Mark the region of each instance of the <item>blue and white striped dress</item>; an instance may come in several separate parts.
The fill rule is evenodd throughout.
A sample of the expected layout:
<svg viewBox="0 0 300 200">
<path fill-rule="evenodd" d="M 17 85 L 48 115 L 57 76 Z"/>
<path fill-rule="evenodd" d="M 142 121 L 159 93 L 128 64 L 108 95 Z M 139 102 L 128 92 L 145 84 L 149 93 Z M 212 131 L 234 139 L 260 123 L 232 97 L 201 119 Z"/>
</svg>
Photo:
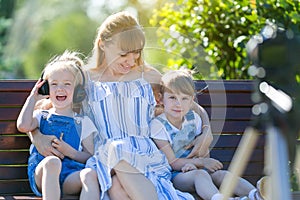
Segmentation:
<svg viewBox="0 0 300 200">
<path fill-rule="evenodd" d="M 155 104 L 156 104 L 151 85 L 142 78 L 133 81 L 123 82 L 99 82 L 89 81 L 89 98 L 88 102 L 93 116 L 95 125 L 100 132 L 96 139 L 96 147 L 94 156 L 88 160 L 87 167 L 96 168 L 101 189 L 101 199 L 103 199 L 105 193 L 111 186 L 112 182 L 110 173 L 112 168 L 121 160 L 125 160 L 142 173 L 153 183 L 158 193 L 158 198 L 162 200 L 166 199 L 170 200 L 183 199 L 195 199 L 189 194 L 175 190 L 170 180 L 171 176 L 171 169 L 165 156 L 157 148 L 154 143 L 150 138 L 149 124 L 153 117 Z"/>
</svg>

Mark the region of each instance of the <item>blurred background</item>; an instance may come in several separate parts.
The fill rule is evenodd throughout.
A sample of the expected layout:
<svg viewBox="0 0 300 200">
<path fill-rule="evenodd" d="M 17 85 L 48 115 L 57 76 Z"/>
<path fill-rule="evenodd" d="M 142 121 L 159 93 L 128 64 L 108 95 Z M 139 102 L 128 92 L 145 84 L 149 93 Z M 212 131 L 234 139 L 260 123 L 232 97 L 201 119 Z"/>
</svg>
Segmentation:
<svg viewBox="0 0 300 200">
<path fill-rule="evenodd" d="M 300 8 L 299 0 L 266 0 L 262 1 L 256 0 L 180 0 L 176 1 L 172 0 L 69 0 L 65 1 L 57 0 L 0 0 L 0 79 L 37 79 L 48 60 L 55 55 L 62 53 L 66 49 L 78 51 L 89 57 L 97 28 L 107 16 L 117 11 L 126 10 L 134 14 L 139 20 L 145 31 L 147 41 L 144 55 L 146 62 L 154 66 L 162 72 L 172 69 L 185 68 L 191 69 L 195 72 L 194 79 L 251 79 L 246 71 L 251 64 L 247 56 L 245 46 L 250 37 L 258 33 L 268 20 L 287 28 L 299 28 L 300 16 L 299 12 Z"/>
</svg>

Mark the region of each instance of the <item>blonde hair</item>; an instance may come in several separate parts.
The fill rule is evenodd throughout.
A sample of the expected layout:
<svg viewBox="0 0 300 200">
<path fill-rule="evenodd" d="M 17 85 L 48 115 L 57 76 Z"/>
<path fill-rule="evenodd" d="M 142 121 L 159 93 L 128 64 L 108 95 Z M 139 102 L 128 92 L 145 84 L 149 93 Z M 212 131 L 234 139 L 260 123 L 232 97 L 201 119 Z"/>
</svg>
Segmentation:
<svg viewBox="0 0 300 200">
<path fill-rule="evenodd" d="M 117 42 L 118 47 L 125 52 L 140 51 L 144 48 L 145 42 L 145 36 L 143 31 L 136 18 L 132 15 L 127 12 L 123 11 L 124 12 L 119 12 L 112 15 L 107 18 L 98 29 L 97 37 L 94 42 L 92 57 L 90 58 L 89 63 L 94 64 L 98 67 L 101 65 L 105 57 L 104 52 L 99 45 L 99 41 L 101 41 L 106 45 Z M 139 66 L 144 63 L 141 56 L 136 60 L 136 65 Z"/>
<path fill-rule="evenodd" d="M 83 84 L 84 81 L 80 71 L 79 71 L 84 64 L 83 60 L 80 57 L 81 54 L 77 52 L 73 52 L 66 50 L 63 54 L 56 56 L 53 57 L 46 65 L 43 71 L 43 75 L 42 78 L 47 80 L 51 74 L 62 71 L 66 71 L 72 73 L 75 78 L 75 86 L 80 85 L 78 84 Z"/>
<path fill-rule="evenodd" d="M 187 72 L 182 70 L 172 70 L 174 71 L 170 71 L 164 74 L 161 79 L 161 87 L 160 91 L 162 94 L 167 91 L 170 91 L 174 93 L 183 93 L 192 96 L 194 96 L 195 92 L 195 87 L 194 82 L 190 73 Z"/>
</svg>

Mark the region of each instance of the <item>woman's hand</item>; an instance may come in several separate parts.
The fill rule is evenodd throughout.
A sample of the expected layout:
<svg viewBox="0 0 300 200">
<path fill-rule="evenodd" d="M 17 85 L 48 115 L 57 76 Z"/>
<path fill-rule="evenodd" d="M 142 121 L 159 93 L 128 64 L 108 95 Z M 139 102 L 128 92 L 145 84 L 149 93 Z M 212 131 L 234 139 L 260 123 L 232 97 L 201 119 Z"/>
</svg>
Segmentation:
<svg viewBox="0 0 300 200">
<path fill-rule="evenodd" d="M 223 168 L 223 164 L 219 161 L 215 159 L 211 158 L 198 158 L 201 159 L 203 163 L 203 167 L 210 171 L 210 172 L 214 172 Z"/>
<path fill-rule="evenodd" d="M 52 142 L 52 146 L 57 150 L 62 153 L 65 157 L 69 157 L 71 159 L 79 162 L 84 163 L 88 160 L 87 159 L 91 157 L 92 155 L 91 153 L 84 151 L 79 151 L 74 148 L 70 145 L 64 141 L 63 140 L 63 134 L 61 134 L 60 138 L 55 138 Z"/>
<path fill-rule="evenodd" d="M 211 134 L 201 134 L 193 140 L 190 144 L 185 147 L 185 149 L 189 149 L 192 148 L 192 150 L 188 156 L 187 157 L 187 158 L 202 157 L 209 157 L 209 147 L 211 143 L 212 139 L 213 139 Z"/>
<path fill-rule="evenodd" d="M 50 156 L 53 155 L 58 157 L 62 159 L 64 158 L 64 155 L 55 148 L 52 145 L 52 141 L 57 138 L 56 137 L 52 135 L 45 135 L 40 132 L 39 129 L 37 129 L 29 133 L 28 134 L 31 140 L 31 141 L 37 149 L 39 153 L 46 157 L 46 156 Z"/>
</svg>

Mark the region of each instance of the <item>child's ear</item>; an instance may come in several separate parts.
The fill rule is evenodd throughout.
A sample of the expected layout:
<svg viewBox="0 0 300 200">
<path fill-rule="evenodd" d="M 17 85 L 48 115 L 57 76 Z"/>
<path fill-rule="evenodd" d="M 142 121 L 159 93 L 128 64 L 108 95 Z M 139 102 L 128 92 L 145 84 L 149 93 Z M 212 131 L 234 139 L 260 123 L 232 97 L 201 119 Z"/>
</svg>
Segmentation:
<svg viewBox="0 0 300 200">
<path fill-rule="evenodd" d="M 161 106 L 163 103 L 163 96 L 161 92 L 159 92 L 158 95 L 158 102 Z"/>
</svg>

